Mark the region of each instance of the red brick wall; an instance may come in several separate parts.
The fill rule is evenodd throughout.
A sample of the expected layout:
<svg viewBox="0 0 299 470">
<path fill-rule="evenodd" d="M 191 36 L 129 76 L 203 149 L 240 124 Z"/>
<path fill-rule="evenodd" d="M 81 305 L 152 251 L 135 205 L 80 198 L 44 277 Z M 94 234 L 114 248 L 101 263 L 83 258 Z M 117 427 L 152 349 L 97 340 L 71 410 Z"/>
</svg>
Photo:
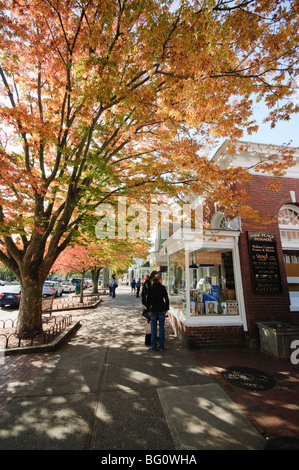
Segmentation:
<svg viewBox="0 0 299 470">
<path fill-rule="evenodd" d="M 169 320 L 175 333 L 180 340 L 187 348 L 192 349 L 228 348 L 237 347 L 241 347 L 245 345 L 245 335 L 242 327 L 234 326 L 203 326 L 189 327 L 180 322 L 173 315 L 169 314 Z"/>
<path fill-rule="evenodd" d="M 251 226 L 253 222 L 242 220 L 242 231 L 239 244 L 244 298 L 245 303 L 249 337 L 257 337 L 259 332 L 255 322 L 268 321 L 281 321 L 295 325 L 299 325 L 299 312 L 290 312 L 289 307 L 289 297 L 279 231 L 278 223 L 274 222 L 269 225 L 259 228 Z M 279 261 L 282 285 L 282 293 L 256 294 L 253 290 L 247 236 L 247 231 L 262 231 L 275 234 Z M 290 189 L 296 192 L 296 200 L 299 201 L 299 185 L 298 180 L 287 178 L 280 178 L 261 176 L 255 176 L 245 187 L 250 198 L 250 205 L 255 208 L 259 209 L 260 213 L 270 216 L 276 216 L 282 206 L 291 202 Z M 266 187 L 270 181 L 280 182 L 281 188 L 276 192 Z"/>
</svg>

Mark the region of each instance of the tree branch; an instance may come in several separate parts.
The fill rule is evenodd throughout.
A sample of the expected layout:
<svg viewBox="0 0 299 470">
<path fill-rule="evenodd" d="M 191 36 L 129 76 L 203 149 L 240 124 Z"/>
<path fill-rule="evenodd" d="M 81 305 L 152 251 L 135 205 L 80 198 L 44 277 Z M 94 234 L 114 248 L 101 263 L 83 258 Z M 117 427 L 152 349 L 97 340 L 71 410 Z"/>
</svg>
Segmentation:
<svg viewBox="0 0 299 470">
<path fill-rule="evenodd" d="M 13 94 L 11 91 L 8 83 L 3 69 L 1 65 L 0 67 L 0 73 L 4 86 L 7 91 L 8 96 L 11 104 L 13 108 L 16 108 L 16 106 Z M 26 167 L 27 171 L 31 172 L 30 160 L 29 155 L 29 147 L 26 134 L 25 132 L 21 132 L 21 135 L 24 141 L 24 146 L 23 146 L 25 157 Z M 19 130 L 23 129 L 22 128 L 21 122 L 17 119 L 17 125 Z"/>
</svg>

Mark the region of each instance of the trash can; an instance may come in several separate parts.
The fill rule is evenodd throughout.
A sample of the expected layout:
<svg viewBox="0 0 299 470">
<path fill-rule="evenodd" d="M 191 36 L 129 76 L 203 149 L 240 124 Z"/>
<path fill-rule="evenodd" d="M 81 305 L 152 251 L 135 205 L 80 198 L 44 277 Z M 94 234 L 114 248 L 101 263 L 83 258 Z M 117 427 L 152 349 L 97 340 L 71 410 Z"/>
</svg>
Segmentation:
<svg viewBox="0 0 299 470">
<path fill-rule="evenodd" d="M 76 284 L 76 294 L 80 294 L 81 290 L 81 284 Z"/>
</svg>

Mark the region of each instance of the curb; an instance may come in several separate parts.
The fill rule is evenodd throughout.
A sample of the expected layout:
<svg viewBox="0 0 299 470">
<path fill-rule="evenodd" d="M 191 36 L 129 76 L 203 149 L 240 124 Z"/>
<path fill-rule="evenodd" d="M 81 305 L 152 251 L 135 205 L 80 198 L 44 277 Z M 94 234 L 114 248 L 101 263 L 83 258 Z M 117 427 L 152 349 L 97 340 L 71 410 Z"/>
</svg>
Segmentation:
<svg viewBox="0 0 299 470">
<path fill-rule="evenodd" d="M 5 356 L 17 354 L 39 353 L 52 352 L 59 348 L 61 345 L 63 343 L 77 331 L 82 325 L 79 321 L 67 328 L 56 338 L 52 342 L 48 344 L 32 346 L 28 346 L 8 349 L 0 350 L 0 354 L 2 354 Z"/>
</svg>

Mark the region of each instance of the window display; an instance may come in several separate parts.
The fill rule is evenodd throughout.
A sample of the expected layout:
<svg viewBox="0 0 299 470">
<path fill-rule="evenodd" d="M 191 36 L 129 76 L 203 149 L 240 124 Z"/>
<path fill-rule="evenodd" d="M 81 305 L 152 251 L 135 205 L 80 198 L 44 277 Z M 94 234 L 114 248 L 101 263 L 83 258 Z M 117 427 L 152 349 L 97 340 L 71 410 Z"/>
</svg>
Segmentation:
<svg viewBox="0 0 299 470">
<path fill-rule="evenodd" d="M 189 272 L 190 294 L 190 316 L 199 315 L 239 315 L 238 304 L 236 299 L 232 253 L 232 250 L 215 251 L 213 252 L 196 250 L 198 251 L 192 251 L 189 255 Z"/>
<path fill-rule="evenodd" d="M 232 249 L 225 249 L 217 251 L 205 251 L 197 250 L 189 252 L 189 268 L 187 272 L 189 276 L 188 283 L 186 276 L 186 251 L 183 249 L 169 256 L 169 292 L 170 306 L 180 313 L 193 317 L 196 316 L 239 316 L 239 311 L 238 302 L 236 296 Z M 187 297 L 187 284 L 190 295 L 189 300 Z"/>
<path fill-rule="evenodd" d="M 169 295 L 170 305 L 185 314 L 187 313 L 186 306 L 186 280 L 185 257 L 185 250 L 180 250 L 174 254 L 169 257 Z"/>
</svg>

